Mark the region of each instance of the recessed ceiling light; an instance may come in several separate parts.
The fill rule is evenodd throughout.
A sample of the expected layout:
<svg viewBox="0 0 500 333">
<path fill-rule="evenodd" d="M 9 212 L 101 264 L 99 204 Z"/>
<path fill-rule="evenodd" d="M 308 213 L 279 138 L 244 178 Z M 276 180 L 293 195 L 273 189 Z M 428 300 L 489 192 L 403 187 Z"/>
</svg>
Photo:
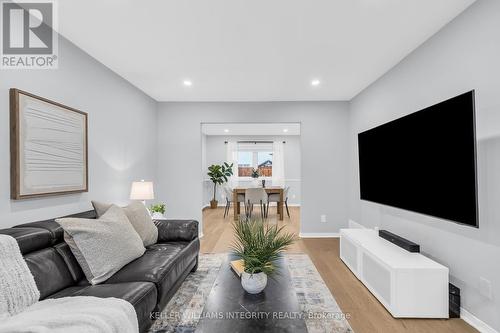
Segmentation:
<svg viewBox="0 0 500 333">
<path fill-rule="evenodd" d="M 224 129 L 224 132 L 227 133 L 229 132 L 229 129 Z"/>
<path fill-rule="evenodd" d="M 288 129 L 284 128 L 286 129 L 283 129 L 283 132 L 286 133 L 288 132 Z"/>
<path fill-rule="evenodd" d="M 319 81 L 321 80 L 315 79 L 311 81 L 311 85 L 314 86 L 319 86 L 321 82 Z"/>
<path fill-rule="evenodd" d="M 184 80 L 183 83 L 184 86 L 192 86 L 192 81 L 188 80 Z"/>
</svg>

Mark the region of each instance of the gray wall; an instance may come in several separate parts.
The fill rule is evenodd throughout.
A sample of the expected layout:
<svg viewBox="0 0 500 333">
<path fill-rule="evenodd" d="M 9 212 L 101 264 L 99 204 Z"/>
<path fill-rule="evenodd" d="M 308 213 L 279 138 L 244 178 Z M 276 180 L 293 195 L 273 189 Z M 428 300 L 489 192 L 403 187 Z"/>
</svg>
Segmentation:
<svg viewBox="0 0 500 333">
<path fill-rule="evenodd" d="M 2 108 L 0 115 L 0 157 L 0 228 L 81 211 L 91 208 L 90 200 L 94 199 L 119 203 L 127 203 L 131 181 L 137 179 L 154 179 L 156 172 L 156 102 L 63 38 L 59 40 L 59 70 L 2 70 L 0 74 L 0 104 Z M 89 114 L 89 193 L 58 196 L 17 201 L 10 200 L 9 108 L 9 88 L 15 87 L 81 110 Z"/>
<path fill-rule="evenodd" d="M 301 122 L 302 189 L 301 229 L 302 233 L 327 233 L 336 232 L 347 225 L 348 187 L 348 133 L 349 123 L 348 102 L 271 102 L 251 103 L 160 103 L 158 118 L 159 153 L 158 158 L 158 196 L 168 204 L 168 217 L 193 218 L 201 219 L 201 207 L 203 203 L 202 190 L 203 175 L 199 168 L 202 163 L 202 146 L 201 123 L 208 122 Z M 320 214 L 327 214 L 327 223 L 320 223 Z"/>
<path fill-rule="evenodd" d="M 203 206 L 207 206 L 212 198 L 213 194 L 213 184 L 206 174 L 207 167 L 213 164 L 220 164 L 226 160 L 226 148 L 225 141 L 255 140 L 258 141 L 287 141 L 284 146 L 285 166 L 285 185 L 290 187 L 288 205 L 300 205 L 301 185 L 301 171 L 300 136 L 288 136 L 205 136 L 205 143 L 202 147 L 202 159 L 205 158 L 205 162 L 202 168 L 202 173 L 204 178 L 203 191 Z M 219 205 L 225 204 L 225 200 L 222 191 L 217 190 Z M 251 186 L 252 182 L 239 181 L 242 186 L 247 185 Z"/>
<path fill-rule="evenodd" d="M 355 153 L 351 157 L 351 181 L 350 218 L 369 227 L 378 226 L 388 229 L 421 244 L 424 252 L 450 268 L 451 282 L 461 287 L 463 307 L 494 328 L 500 331 L 500 266 L 497 261 L 500 256 L 500 44 L 500 0 L 479 0 L 468 9 L 389 72 L 353 100 L 351 106 L 351 150 Z M 359 192 L 357 152 L 357 133 L 436 103 L 472 89 L 476 89 L 480 225 L 479 229 L 459 225 L 442 220 L 359 200 Z M 481 296 L 479 292 L 480 276 L 492 282 L 493 299 Z"/>
</svg>

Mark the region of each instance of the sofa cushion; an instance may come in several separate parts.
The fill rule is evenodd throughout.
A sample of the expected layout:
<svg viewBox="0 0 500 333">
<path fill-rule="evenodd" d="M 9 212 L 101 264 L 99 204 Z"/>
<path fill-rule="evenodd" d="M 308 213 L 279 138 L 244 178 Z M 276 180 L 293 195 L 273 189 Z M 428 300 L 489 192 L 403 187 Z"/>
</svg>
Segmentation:
<svg viewBox="0 0 500 333">
<path fill-rule="evenodd" d="M 74 284 L 73 278 L 64 261 L 54 248 L 49 247 L 35 252 L 31 252 L 24 256 L 26 262 L 35 280 L 35 282 L 40 292 L 40 298 L 41 300 L 56 292 Z"/>
<path fill-rule="evenodd" d="M 0 234 L 8 235 L 16 239 L 19 246 L 20 250 L 23 255 L 27 253 L 42 249 L 48 247 L 52 244 L 52 236 L 50 232 L 46 230 L 36 228 L 26 227 L 21 228 L 14 228 L 4 229 L 0 230 Z"/>
<path fill-rule="evenodd" d="M 141 332 L 151 324 L 151 313 L 155 308 L 157 300 L 157 291 L 153 283 L 145 282 L 131 282 L 129 283 L 109 284 L 82 286 L 73 286 L 62 290 L 50 296 L 49 298 L 57 298 L 73 296 L 90 296 L 106 298 L 111 297 L 119 298 L 127 301 L 134 306 L 138 319 L 140 327 L 145 327 L 140 329 Z"/>
<path fill-rule="evenodd" d="M 198 255 L 199 249 L 199 240 L 191 242 L 175 242 L 160 244 L 156 244 L 149 246 L 143 256 L 135 260 L 124 267 L 107 280 L 106 283 L 118 283 L 134 281 L 145 281 L 155 283 L 158 290 L 158 303 L 161 310 L 168 300 L 168 294 L 174 285 L 188 268 L 189 265 L 193 265 Z"/>
<path fill-rule="evenodd" d="M 85 276 L 78 262 L 72 252 L 68 244 L 64 242 L 54 245 L 54 248 L 62 258 L 67 266 L 70 272 L 74 282 L 77 283 L 82 280 L 86 281 Z"/>
<path fill-rule="evenodd" d="M 154 222 L 158 229 L 158 243 L 170 242 L 173 241 L 191 241 L 198 237 L 198 222 L 194 220 L 158 220 Z"/>
<path fill-rule="evenodd" d="M 63 241 L 63 234 L 64 232 L 62 228 L 59 223 L 55 222 L 55 219 L 49 219 L 47 220 L 27 223 L 15 226 L 12 228 L 23 228 L 27 227 L 32 228 L 44 229 L 50 232 L 52 236 L 52 245 Z M 96 214 L 94 210 L 77 213 L 65 216 L 63 217 L 72 217 L 79 218 L 94 219 L 96 218 Z"/>
<path fill-rule="evenodd" d="M 124 266 L 133 260 L 142 256 L 145 250 L 142 241 L 130 223 L 122 209 L 116 206 L 112 206 L 105 214 L 98 219 L 64 218 L 55 220 L 64 227 L 66 241 L 88 280 L 92 284 L 98 284 L 103 282 Z"/>
</svg>

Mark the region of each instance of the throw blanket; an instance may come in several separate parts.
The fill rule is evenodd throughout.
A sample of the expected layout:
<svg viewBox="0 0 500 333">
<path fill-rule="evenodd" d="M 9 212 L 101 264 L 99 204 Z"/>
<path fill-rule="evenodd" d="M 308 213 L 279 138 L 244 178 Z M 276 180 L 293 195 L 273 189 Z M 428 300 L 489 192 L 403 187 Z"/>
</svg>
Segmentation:
<svg viewBox="0 0 500 333">
<path fill-rule="evenodd" d="M 88 296 L 77 296 L 57 299 L 47 299 L 39 302 L 31 306 L 21 313 L 6 319 L 0 323 L 0 333 L 46 333 L 138 333 L 138 323 L 135 311 L 131 304 L 123 300 L 115 298 L 100 298 Z"/>
<path fill-rule="evenodd" d="M 69 297 L 56 299 L 48 299 L 38 302 L 40 294 L 33 277 L 21 253 L 17 242 L 13 237 L 6 235 L 0 235 L 0 333 L 95 333 L 138 333 L 138 322 L 134 307 L 127 301 L 115 298 L 100 298 L 88 296 Z"/>
<path fill-rule="evenodd" d="M 26 308 L 35 303 L 39 300 L 40 294 L 33 277 L 25 261 L 22 256 L 17 242 L 13 237 L 6 235 L 0 235 L 0 319 L 22 312 Z"/>
</svg>

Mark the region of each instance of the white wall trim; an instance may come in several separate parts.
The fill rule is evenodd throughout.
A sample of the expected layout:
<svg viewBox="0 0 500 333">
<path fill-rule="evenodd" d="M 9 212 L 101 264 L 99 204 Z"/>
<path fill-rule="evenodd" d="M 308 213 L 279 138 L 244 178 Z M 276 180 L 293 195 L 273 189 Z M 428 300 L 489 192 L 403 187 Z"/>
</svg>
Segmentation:
<svg viewBox="0 0 500 333">
<path fill-rule="evenodd" d="M 471 313 L 466 310 L 462 307 L 460 309 L 460 315 L 461 319 L 462 319 L 480 332 L 483 333 L 500 333 L 494 329 Z"/>
<path fill-rule="evenodd" d="M 336 238 L 340 237 L 340 234 L 338 233 L 302 233 L 302 232 L 298 234 L 300 238 Z"/>
<path fill-rule="evenodd" d="M 288 207 L 299 207 L 302 205 L 297 203 L 292 204 L 290 203 L 289 202 Z M 277 205 L 277 203 L 275 202 L 271 202 L 270 205 L 270 207 L 276 207 Z M 286 210 L 285 206 L 283 206 L 285 210 Z"/>
<path fill-rule="evenodd" d="M 235 179 L 235 180 L 239 180 L 243 182 L 250 182 L 254 180 L 252 177 L 234 177 L 239 179 Z M 301 182 L 301 179 L 299 178 L 285 178 L 284 181 L 287 182 Z M 259 180 L 265 179 L 267 181 L 272 179 L 272 177 L 259 177 Z M 209 182 L 213 182 L 208 178 L 204 178 L 202 181 L 202 183 Z"/>
</svg>

